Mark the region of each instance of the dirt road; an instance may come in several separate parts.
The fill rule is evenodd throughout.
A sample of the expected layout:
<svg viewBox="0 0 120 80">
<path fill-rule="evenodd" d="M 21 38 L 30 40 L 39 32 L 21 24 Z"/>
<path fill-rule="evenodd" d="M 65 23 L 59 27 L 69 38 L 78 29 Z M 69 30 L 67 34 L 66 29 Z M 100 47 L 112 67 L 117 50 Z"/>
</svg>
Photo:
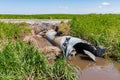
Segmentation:
<svg viewBox="0 0 120 80">
<path fill-rule="evenodd" d="M 53 25 L 57 23 L 60 23 L 61 21 L 66 22 L 70 21 L 70 19 L 50 19 L 52 20 L 48 19 L 0 19 L 0 22 L 11 23 L 19 23 L 24 22 L 30 24 L 32 24 L 30 25 L 37 23 L 35 24 L 48 23 L 53 24 Z"/>
</svg>

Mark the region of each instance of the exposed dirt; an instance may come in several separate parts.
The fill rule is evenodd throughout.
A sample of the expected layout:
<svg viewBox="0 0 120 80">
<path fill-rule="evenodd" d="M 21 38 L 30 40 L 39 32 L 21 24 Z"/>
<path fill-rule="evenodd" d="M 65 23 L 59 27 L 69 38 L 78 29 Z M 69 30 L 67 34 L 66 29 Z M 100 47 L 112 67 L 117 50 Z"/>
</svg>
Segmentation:
<svg viewBox="0 0 120 80">
<path fill-rule="evenodd" d="M 61 21 L 63 22 L 67 22 L 71 20 L 69 19 L 50 19 L 52 20 L 48 19 L 0 19 L 0 22 L 11 23 L 19 23 L 23 22 L 27 23 L 31 25 L 37 24 L 41 25 L 43 23 L 49 23 L 53 25 L 60 23 L 61 23 Z"/>
<path fill-rule="evenodd" d="M 53 46 L 44 36 L 46 31 L 50 29 L 52 29 L 56 26 L 48 23 L 44 23 L 38 24 L 36 23 L 29 26 L 33 27 L 32 28 L 32 32 L 31 30 L 32 34 L 33 35 L 27 36 L 25 37 L 23 41 L 24 41 L 29 44 L 33 44 L 36 48 L 40 49 L 40 51 L 42 51 L 46 56 L 49 62 L 52 63 L 55 61 L 53 60 L 57 58 L 55 57 L 61 53 L 61 51 L 57 46 Z"/>
</svg>

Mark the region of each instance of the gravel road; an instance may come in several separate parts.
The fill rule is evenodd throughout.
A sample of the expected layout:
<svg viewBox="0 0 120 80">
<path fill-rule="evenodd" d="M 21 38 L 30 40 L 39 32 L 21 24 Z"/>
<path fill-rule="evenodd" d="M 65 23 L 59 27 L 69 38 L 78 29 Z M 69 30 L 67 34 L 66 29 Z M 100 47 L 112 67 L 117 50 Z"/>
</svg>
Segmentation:
<svg viewBox="0 0 120 80">
<path fill-rule="evenodd" d="M 69 19 L 0 19 L 0 22 L 11 23 L 19 23 L 24 22 L 30 24 L 36 24 L 34 23 L 38 24 L 45 23 L 49 23 L 54 25 L 54 24 L 62 22 L 61 21 L 65 22 L 69 22 L 71 20 Z"/>
</svg>

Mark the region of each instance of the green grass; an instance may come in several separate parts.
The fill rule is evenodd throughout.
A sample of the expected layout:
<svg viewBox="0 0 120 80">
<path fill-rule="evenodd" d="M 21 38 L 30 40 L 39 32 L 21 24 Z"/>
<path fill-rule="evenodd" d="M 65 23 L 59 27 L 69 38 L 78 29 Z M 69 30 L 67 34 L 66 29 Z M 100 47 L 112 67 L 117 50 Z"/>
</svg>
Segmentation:
<svg viewBox="0 0 120 80">
<path fill-rule="evenodd" d="M 47 61 L 45 56 L 39 51 L 31 45 L 28 45 L 21 41 L 17 41 L 19 42 L 11 42 L 5 47 L 0 51 L 0 79 L 3 80 L 21 80 L 25 79 L 36 80 L 34 79 L 39 80 L 59 80 L 57 79 L 62 80 L 76 80 L 76 76 L 75 75 L 72 67 L 68 64 L 67 63 L 64 59 L 60 59 L 55 62 L 55 64 L 51 65 L 49 65 Z"/>
<path fill-rule="evenodd" d="M 38 50 L 31 45 L 29 45 L 21 41 L 22 39 L 25 35 L 29 35 L 31 31 L 31 29 L 27 24 L 23 23 L 2 23 L 1 21 L 0 26 L 0 80 L 23 80 L 27 79 L 34 80 L 59 80 L 76 80 L 76 77 L 73 68 L 68 64 L 67 63 L 63 58 L 58 60 L 52 65 L 49 64 L 46 58 L 43 54 L 43 53 Z"/>
<path fill-rule="evenodd" d="M 24 34 L 28 35 L 26 34 L 30 33 L 31 30 L 29 26 L 28 28 L 28 25 L 25 23 L 4 23 L 0 22 L 0 39 L 15 39 L 22 38 L 22 37 L 26 35 Z"/>
<path fill-rule="evenodd" d="M 108 56 L 112 56 L 113 58 L 114 59 L 118 61 L 120 61 L 120 15 L 108 14 L 103 15 L 101 14 L 97 15 L 93 14 L 89 15 L 83 15 L 73 18 L 74 19 L 70 22 L 71 26 L 71 31 L 72 29 L 71 35 L 74 36 L 79 37 L 88 41 L 94 44 L 95 45 L 101 45 L 105 47 L 106 49 L 106 54 L 107 52 Z"/>
<path fill-rule="evenodd" d="M 0 19 L 71 19 L 75 16 L 77 15 L 69 14 L 45 14 L 31 15 L 18 15 L 12 14 L 14 15 L 10 14 L 5 14 L 7 15 L 3 14 L 0 14 Z"/>
<path fill-rule="evenodd" d="M 76 80 L 77 78 L 74 72 L 73 73 L 74 69 L 74 66 L 72 66 L 69 64 L 68 64 L 66 60 L 62 58 L 61 58 L 56 61 L 55 62 L 53 66 L 52 67 L 52 71 L 54 74 L 53 73 L 54 79 L 52 80 Z"/>
</svg>

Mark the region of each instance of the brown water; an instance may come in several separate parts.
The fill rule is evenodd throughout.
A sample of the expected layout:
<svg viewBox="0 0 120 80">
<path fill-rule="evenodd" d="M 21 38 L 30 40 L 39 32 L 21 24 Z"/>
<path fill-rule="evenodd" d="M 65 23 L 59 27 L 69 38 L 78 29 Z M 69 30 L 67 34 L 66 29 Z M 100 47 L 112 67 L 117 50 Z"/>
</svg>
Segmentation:
<svg viewBox="0 0 120 80">
<path fill-rule="evenodd" d="M 78 74 L 79 80 L 120 80 L 120 63 L 112 62 L 112 61 L 101 58 L 96 57 L 98 58 L 96 58 L 96 62 L 93 61 L 88 57 L 84 55 L 78 55 L 74 57 L 74 55 L 69 62 L 71 64 L 78 66 L 79 70 L 80 68 L 79 72 L 77 69 L 76 71 L 77 76 Z"/>
</svg>

